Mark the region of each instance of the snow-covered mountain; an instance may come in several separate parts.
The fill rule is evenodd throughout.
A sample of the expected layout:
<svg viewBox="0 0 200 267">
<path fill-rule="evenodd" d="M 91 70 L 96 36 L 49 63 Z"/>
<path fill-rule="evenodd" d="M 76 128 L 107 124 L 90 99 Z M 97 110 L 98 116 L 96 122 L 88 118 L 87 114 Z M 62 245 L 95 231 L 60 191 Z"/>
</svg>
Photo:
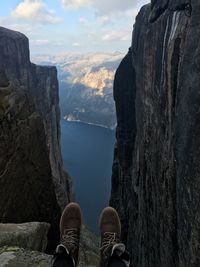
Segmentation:
<svg viewBox="0 0 200 267">
<path fill-rule="evenodd" d="M 109 127 L 114 127 L 116 123 L 115 108 L 113 97 L 113 83 L 115 71 L 124 55 L 118 51 L 114 53 L 99 53 L 77 54 L 71 53 L 52 56 L 45 55 L 35 56 L 32 59 L 33 62 L 45 65 L 56 65 L 58 70 L 58 74 L 60 86 L 60 100 L 62 116 L 68 120 L 77 120 L 102 125 Z"/>
</svg>

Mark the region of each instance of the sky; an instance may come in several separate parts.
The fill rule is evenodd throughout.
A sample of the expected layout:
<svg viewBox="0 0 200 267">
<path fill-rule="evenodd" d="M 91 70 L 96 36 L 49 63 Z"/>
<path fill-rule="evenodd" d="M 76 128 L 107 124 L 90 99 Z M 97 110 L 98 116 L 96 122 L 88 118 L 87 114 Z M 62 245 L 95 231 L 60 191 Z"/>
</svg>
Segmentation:
<svg viewBox="0 0 200 267">
<path fill-rule="evenodd" d="M 113 52 L 117 51 L 125 53 L 128 49 L 131 43 L 132 30 L 135 18 L 141 6 L 149 2 L 149 0 L 61 0 L 9 0 L 1 2 L 0 17 L 0 26 L 19 31 L 23 33 L 29 38 L 31 54 L 56 54 L 70 52 L 86 53 L 89 52 Z"/>
</svg>

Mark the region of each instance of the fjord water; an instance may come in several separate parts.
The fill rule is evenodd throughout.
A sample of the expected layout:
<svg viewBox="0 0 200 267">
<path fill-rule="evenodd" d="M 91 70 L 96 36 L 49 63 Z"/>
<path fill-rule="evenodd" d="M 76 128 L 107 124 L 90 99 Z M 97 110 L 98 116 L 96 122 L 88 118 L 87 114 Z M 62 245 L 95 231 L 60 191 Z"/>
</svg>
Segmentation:
<svg viewBox="0 0 200 267">
<path fill-rule="evenodd" d="M 61 119 L 61 145 L 64 164 L 64 168 L 68 171 L 72 178 L 73 184 L 75 190 L 76 200 L 81 206 L 85 221 L 91 229 L 97 232 L 98 226 L 98 218 L 101 211 L 104 207 L 108 205 L 111 189 L 111 179 L 113 155 L 115 139 L 115 131 L 107 128 L 80 122 L 69 122 Z"/>
</svg>

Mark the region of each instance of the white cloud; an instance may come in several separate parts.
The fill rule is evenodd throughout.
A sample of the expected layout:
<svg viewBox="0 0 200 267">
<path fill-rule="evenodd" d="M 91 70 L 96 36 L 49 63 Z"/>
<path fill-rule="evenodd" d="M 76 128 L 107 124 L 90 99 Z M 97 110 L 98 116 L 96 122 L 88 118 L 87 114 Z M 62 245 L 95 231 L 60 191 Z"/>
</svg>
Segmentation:
<svg viewBox="0 0 200 267">
<path fill-rule="evenodd" d="M 82 26 L 88 26 L 90 24 L 88 20 L 89 19 L 84 18 L 86 17 L 81 17 L 80 16 L 79 21 Z"/>
<path fill-rule="evenodd" d="M 124 12 L 122 12 L 124 13 L 119 15 L 123 16 L 122 15 L 126 17 L 132 18 L 137 16 L 139 10 L 137 9 L 139 8 L 131 8 L 133 9 L 129 9 Z"/>
<path fill-rule="evenodd" d="M 97 36 L 96 32 L 88 32 L 88 35 L 87 33 L 88 38 L 93 39 L 95 39 Z"/>
<path fill-rule="evenodd" d="M 15 31 L 19 31 L 19 32 L 23 33 L 29 37 L 35 35 L 38 30 L 39 25 L 31 25 L 27 23 L 19 23 L 15 20 L 9 17 L 0 17 L 0 25 L 3 27 L 11 29 Z"/>
<path fill-rule="evenodd" d="M 12 17 L 16 19 L 20 19 L 32 21 L 42 23 L 48 23 L 53 24 L 58 23 L 62 20 L 60 18 L 56 16 L 54 11 L 49 9 L 48 8 L 42 0 L 23 0 L 23 1 L 19 3 L 15 9 L 11 12 L 11 17 Z"/>
<path fill-rule="evenodd" d="M 110 17 L 111 16 L 107 16 L 106 15 L 98 17 L 98 22 L 102 25 L 104 25 L 112 23 L 112 21 Z"/>
<path fill-rule="evenodd" d="M 5 22 L 5 18 L 0 16 L 0 25 L 3 25 Z"/>
<path fill-rule="evenodd" d="M 101 16 L 111 14 L 118 12 L 122 13 L 123 12 L 131 9 L 137 6 L 139 2 L 138 0 L 128 0 L 124 1 L 120 0 L 95 0 L 60 0 L 63 7 L 67 8 L 71 8 L 76 9 L 84 7 L 92 7 L 95 9 L 96 9 L 98 15 Z M 147 0 L 146 0 L 147 2 L 149 1 Z"/>
<path fill-rule="evenodd" d="M 136 6 L 138 1 L 136 0 L 128 0 L 124 1 L 120 0 L 100 0 L 102 1 L 94 0 L 95 4 L 94 6 L 97 10 L 99 14 L 99 15 L 106 14 L 110 14 L 118 12 L 120 12 L 120 13 L 130 9 Z"/>
<path fill-rule="evenodd" d="M 131 37 L 130 33 L 131 32 L 126 30 L 128 29 L 121 29 L 123 30 L 115 31 L 108 31 L 104 33 L 102 37 L 102 41 L 112 42 L 119 41 L 129 41 Z"/>
<path fill-rule="evenodd" d="M 80 44 L 76 42 L 71 45 L 74 47 L 80 47 Z"/>
<path fill-rule="evenodd" d="M 44 45 L 46 45 L 50 44 L 50 41 L 46 39 L 38 39 L 40 40 L 36 40 L 35 39 L 34 44 L 38 46 Z"/>
<path fill-rule="evenodd" d="M 60 0 L 63 7 L 68 8 L 76 9 L 87 6 L 88 5 L 93 1 L 91 0 Z"/>
</svg>

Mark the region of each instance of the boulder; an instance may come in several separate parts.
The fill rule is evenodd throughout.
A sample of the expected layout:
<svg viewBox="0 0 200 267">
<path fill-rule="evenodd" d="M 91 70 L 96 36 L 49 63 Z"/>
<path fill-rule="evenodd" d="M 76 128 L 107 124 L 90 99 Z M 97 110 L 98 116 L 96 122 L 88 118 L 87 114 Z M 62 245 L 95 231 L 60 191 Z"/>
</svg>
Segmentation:
<svg viewBox="0 0 200 267">
<path fill-rule="evenodd" d="M 0 224 L 0 247 L 9 246 L 14 246 L 30 250 L 41 251 L 41 252 L 45 251 L 47 244 L 47 235 L 50 228 L 50 225 L 46 223 L 34 222 L 29 222 L 31 223 L 15 224 Z"/>
<path fill-rule="evenodd" d="M 51 267 L 52 255 L 48 255 L 42 252 L 45 248 L 47 241 L 46 235 L 49 228 L 48 224 L 44 223 L 30 222 L 32 223 L 18 224 L 0 224 L 0 267 Z M 99 238 L 93 233 L 84 225 L 83 226 L 81 236 L 81 241 L 79 259 L 79 267 L 98 267 L 99 263 Z"/>
</svg>

